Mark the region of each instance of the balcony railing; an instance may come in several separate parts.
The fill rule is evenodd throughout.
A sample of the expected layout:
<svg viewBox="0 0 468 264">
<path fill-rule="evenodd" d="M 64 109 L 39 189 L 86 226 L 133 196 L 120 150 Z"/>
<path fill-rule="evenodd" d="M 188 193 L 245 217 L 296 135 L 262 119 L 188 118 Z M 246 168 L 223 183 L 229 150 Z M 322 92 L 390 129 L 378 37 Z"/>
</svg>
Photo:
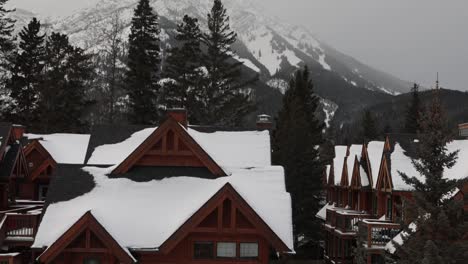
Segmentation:
<svg viewBox="0 0 468 264">
<path fill-rule="evenodd" d="M 361 222 L 359 227 L 363 234 L 366 238 L 365 246 L 369 248 L 374 247 L 383 247 L 401 232 L 401 228 L 400 224 L 398 224 L 386 221 L 376 220 L 372 220 L 366 219 Z"/>
<path fill-rule="evenodd" d="M 38 222 L 39 218 L 39 214 L 6 214 L 6 237 L 34 237 L 37 230 Z"/>
<path fill-rule="evenodd" d="M 351 232 L 357 233 L 357 232 L 359 228 L 359 222 L 360 222 L 364 219 L 368 218 L 371 216 L 369 214 L 363 213 L 356 211 L 345 210 L 343 211 L 337 211 L 336 214 L 336 229 L 342 232 L 347 233 L 353 233 Z"/>
<path fill-rule="evenodd" d="M 326 224 L 332 227 L 335 227 L 336 225 L 336 212 L 337 208 L 328 208 L 326 212 Z"/>
</svg>

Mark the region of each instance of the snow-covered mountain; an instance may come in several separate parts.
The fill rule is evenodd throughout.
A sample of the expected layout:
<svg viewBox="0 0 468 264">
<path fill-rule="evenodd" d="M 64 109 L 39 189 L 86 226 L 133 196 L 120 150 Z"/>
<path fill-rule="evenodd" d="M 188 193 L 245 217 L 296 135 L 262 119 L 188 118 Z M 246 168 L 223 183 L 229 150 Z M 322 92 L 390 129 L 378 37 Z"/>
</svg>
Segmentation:
<svg viewBox="0 0 468 264">
<path fill-rule="evenodd" d="M 313 73 L 314 82 L 318 88 L 318 93 L 331 104 L 341 106 L 367 100 L 341 100 L 341 90 L 357 91 L 356 96 L 363 93 L 370 98 L 368 92 L 383 94 L 394 95 L 409 91 L 410 86 L 406 82 L 368 66 L 336 50 L 317 38 L 303 27 L 289 25 L 267 15 L 256 5 L 255 0 L 225 0 L 224 3 L 228 10 L 231 19 L 232 27 L 238 34 L 239 40 L 235 47 L 239 60 L 243 61 L 247 71 L 258 72 L 263 85 L 258 91 L 266 91 L 268 87 L 284 94 L 286 81 L 294 70 L 303 65 L 307 64 Z M 68 33 L 72 42 L 86 49 L 97 51 L 101 40 L 101 29 L 109 25 L 109 21 L 114 14 L 118 12 L 127 25 L 125 33 L 129 32 L 130 22 L 137 0 L 88 0 L 84 1 L 64 0 L 73 2 L 68 12 L 57 12 L 52 12 L 55 6 L 36 8 L 42 1 L 44 5 L 52 4 L 56 0 L 10 0 L 8 6 L 17 7 L 16 16 L 18 28 L 28 23 L 32 16 L 36 16 L 52 30 Z M 152 5 L 161 17 L 163 48 L 170 47 L 175 25 L 180 22 L 184 14 L 189 14 L 198 18 L 203 26 L 206 20 L 206 16 L 212 5 L 212 0 L 151 0 Z M 275 107 L 263 107 L 262 111 L 273 112 Z M 332 117 L 331 112 L 325 111 L 328 120 Z M 269 100 L 267 94 L 263 100 Z M 337 107 L 332 107 L 334 113 Z"/>
</svg>

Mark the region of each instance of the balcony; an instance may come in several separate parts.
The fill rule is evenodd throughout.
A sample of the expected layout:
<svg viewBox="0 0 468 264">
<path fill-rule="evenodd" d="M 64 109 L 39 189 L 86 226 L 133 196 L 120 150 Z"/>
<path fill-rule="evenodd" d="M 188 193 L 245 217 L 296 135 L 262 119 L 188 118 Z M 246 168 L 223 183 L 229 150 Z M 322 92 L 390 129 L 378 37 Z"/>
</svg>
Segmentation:
<svg viewBox="0 0 468 264">
<path fill-rule="evenodd" d="M 336 216 L 337 210 L 340 208 L 328 208 L 326 212 L 326 225 L 333 228 L 336 226 Z"/>
<path fill-rule="evenodd" d="M 368 248 L 383 248 L 396 236 L 401 232 L 401 228 L 400 224 L 393 223 L 388 221 L 366 219 L 361 222 L 359 227 L 362 233 L 365 238 L 364 246 Z"/>
<path fill-rule="evenodd" d="M 29 213 L 8 213 L 4 214 L 0 223 L 0 244 L 21 245 L 31 245 L 34 240 L 37 230 L 39 222 L 40 212 L 31 212 Z"/>
<path fill-rule="evenodd" d="M 351 234 L 349 235 L 355 234 L 358 232 L 359 226 L 359 222 L 364 221 L 362 220 L 370 217 L 370 215 L 369 214 L 357 211 L 351 210 L 341 210 L 336 212 L 336 230 L 342 233 Z"/>
</svg>

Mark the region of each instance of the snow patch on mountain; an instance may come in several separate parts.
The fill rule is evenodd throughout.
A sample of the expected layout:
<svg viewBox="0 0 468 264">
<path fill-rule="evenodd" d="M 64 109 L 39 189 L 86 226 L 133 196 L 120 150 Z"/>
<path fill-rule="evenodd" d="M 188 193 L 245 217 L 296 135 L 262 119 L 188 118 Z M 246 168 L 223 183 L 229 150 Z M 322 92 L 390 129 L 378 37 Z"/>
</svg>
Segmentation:
<svg viewBox="0 0 468 264">
<path fill-rule="evenodd" d="M 273 78 L 266 82 L 266 84 L 270 87 L 273 88 L 279 91 L 284 95 L 286 92 L 289 86 L 288 82 L 282 79 L 278 78 Z"/>
<path fill-rule="evenodd" d="M 323 111 L 325 115 L 325 120 L 324 120 L 326 127 L 326 128 L 330 127 L 332 121 L 335 115 L 335 114 L 339 107 L 336 103 L 330 100 L 324 99 L 322 98 L 320 101 Z"/>
</svg>

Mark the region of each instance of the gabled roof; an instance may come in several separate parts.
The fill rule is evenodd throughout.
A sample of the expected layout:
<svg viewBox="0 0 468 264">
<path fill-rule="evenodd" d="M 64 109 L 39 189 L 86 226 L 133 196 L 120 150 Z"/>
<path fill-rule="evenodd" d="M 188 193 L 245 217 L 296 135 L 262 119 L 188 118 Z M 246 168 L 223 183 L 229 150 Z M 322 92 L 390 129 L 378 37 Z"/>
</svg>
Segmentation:
<svg viewBox="0 0 468 264">
<path fill-rule="evenodd" d="M 7 181 L 9 180 L 11 175 L 12 175 L 15 168 L 19 168 L 23 172 L 25 177 L 29 177 L 29 172 L 21 145 L 20 143 L 15 143 L 8 146 L 5 151 L 6 151 L 5 155 L 2 161 L 0 161 L 0 180 Z"/>
<path fill-rule="evenodd" d="M 90 229 L 104 244 L 112 253 L 112 255 L 116 256 L 121 263 L 127 264 L 136 263 L 135 259 L 127 249 L 122 247 L 106 230 L 93 215 L 92 213 L 88 211 L 75 223 L 58 239 L 39 256 L 38 259 L 41 263 L 50 263 L 69 245 L 81 234 L 87 230 L 85 229 Z"/>
<path fill-rule="evenodd" d="M 50 134 L 46 135 L 32 134 L 25 134 L 29 141 L 38 140 L 41 144 L 50 154 L 53 158 L 58 164 L 84 164 L 86 152 L 88 148 L 89 138 L 90 140 L 90 135 L 84 134 Z"/>
<path fill-rule="evenodd" d="M 150 180 L 139 182 L 125 178 L 111 178 L 107 176 L 111 169 L 107 168 L 68 166 L 64 169 L 60 165 L 57 170 L 62 172 L 55 176 L 51 186 L 43 219 L 39 227 L 33 248 L 49 247 L 75 223 L 84 214 L 90 210 L 108 232 L 124 247 L 129 249 L 152 248 L 158 248 L 185 223 L 225 185 L 230 184 L 233 188 L 271 229 L 289 249 L 293 249 L 291 199 L 285 188 L 284 177 L 284 170 L 280 167 L 272 167 L 233 169 L 230 176 L 213 179 L 207 179 L 182 176 Z M 70 195 L 65 189 L 73 190 L 74 194 Z M 135 227 L 135 219 L 139 220 Z"/>
<path fill-rule="evenodd" d="M 226 176 L 227 174 L 195 140 L 190 136 L 185 128 L 180 125 L 177 121 L 170 117 L 160 126 L 156 129 L 123 160 L 113 169 L 112 174 L 120 174 L 128 172 L 133 167 L 137 165 L 138 161 L 142 159 L 146 155 L 151 152 L 158 152 L 162 156 L 151 156 L 155 159 L 162 158 L 169 153 L 165 148 L 166 142 L 169 139 L 166 137 L 167 133 L 173 133 L 175 138 L 177 138 L 180 144 L 184 144 L 186 151 L 192 155 L 215 176 Z M 156 147 L 159 143 L 160 147 L 156 148 Z"/>
<path fill-rule="evenodd" d="M 338 186 L 339 186 L 342 178 L 343 170 L 344 172 L 346 158 L 348 154 L 348 147 L 346 146 L 335 146 L 335 157 L 333 160 L 333 173 L 332 178 L 334 179 L 334 183 L 332 183 L 333 185 Z"/>
<path fill-rule="evenodd" d="M 235 167 L 261 167 L 271 165 L 271 152 L 269 131 L 218 131 L 214 132 L 198 131 L 199 127 L 192 128 L 190 127 L 185 130 L 203 149 L 215 162 L 224 168 Z M 116 126 L 100 126 L 93 129 L 87 155 L 86 164 L 90 165 L 111 166 L 121 163 L 126 158 L 151 135 L 156 131 L 157 127 L 124 126 L 120 128 Z"/>
<path fill-rule="evenodd" d="M 41 172 L 42 172 L 49 167 L 55 168 L 57 167 L 57 163 L 56 162 L 50 154 L 42 145 L 38 139 L 33 139 L 35 140 L 30 141 L 23 151 L 26 158 L 31 152 L 35 150 L 39 152 L 44 158 L 45 159 L 42 164 L 33 171 L 30 171 L 30 175 L 33 180 L 39 176 Z"/>
</svg>

